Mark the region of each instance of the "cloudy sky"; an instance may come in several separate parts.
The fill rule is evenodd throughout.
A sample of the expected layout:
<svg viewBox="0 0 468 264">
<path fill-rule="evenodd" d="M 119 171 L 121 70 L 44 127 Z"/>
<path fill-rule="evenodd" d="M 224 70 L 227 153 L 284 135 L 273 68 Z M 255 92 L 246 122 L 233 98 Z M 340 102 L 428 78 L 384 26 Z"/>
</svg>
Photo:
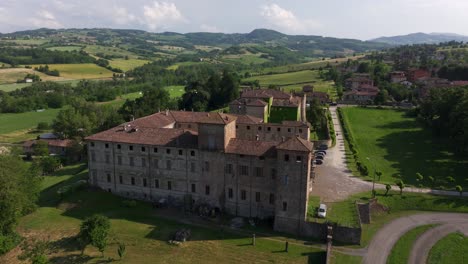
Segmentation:
<svg viewBox="0 0 468 264">
<path fill-rule="evenodd" d="M 0 32 L 5 33 L 14 31 L 44 27 L 51 28 L 88 28 L 97 27 L 141 29 L 153 32 L 173 31 L 178 32 L 249 32 L 256 28 L 268 28 L 291 34 L 304 34 L 363 39 L 420 32 L 448 32 L 468 35 L 468 0 L 293 0 L 130 0 L 0 0 Z"/>
</svg>

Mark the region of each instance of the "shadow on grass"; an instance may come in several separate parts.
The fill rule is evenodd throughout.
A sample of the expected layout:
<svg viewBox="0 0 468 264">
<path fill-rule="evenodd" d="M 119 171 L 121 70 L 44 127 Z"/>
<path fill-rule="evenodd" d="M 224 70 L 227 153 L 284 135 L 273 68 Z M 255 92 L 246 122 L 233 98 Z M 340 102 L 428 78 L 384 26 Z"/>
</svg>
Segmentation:
<svg viewBox="0 0 468 264">
<path fill-rule="evenodd" d="M 90 256 L 78 254 L 68 254 L 70 255 L 62 256 L 54 256 L 49 259 L 50 263 L 69 263 L 80 264 L 87 263 L 93 259 L 95 258 Z"/>
</svg>

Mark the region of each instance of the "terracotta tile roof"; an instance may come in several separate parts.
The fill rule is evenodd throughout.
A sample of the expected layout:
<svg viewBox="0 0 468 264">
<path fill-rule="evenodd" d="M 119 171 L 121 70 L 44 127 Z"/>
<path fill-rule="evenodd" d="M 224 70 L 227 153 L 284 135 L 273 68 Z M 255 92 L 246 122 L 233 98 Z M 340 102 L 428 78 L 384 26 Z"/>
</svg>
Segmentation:
<svg viewBox="0 0 468 264">
<path fill-rule="evenodd" d="M 358 90 L 363 91 L 377 91 L 378 93 L 379 89 L 379 88 L 375 86 L 371 85 L 365 84 L 364 85 L 360 85 L 358 89 Z"/>
<path fill-rule="evenodd" d="M 285 120 L 281 122 L 282 125 L 292 127 L 308 127 L 311 125 L 309 124 L 304 122 L 298 121 L 289 121 Z"/>
<path fill-rule="evenodd" d="M 454 81 L 453 80 L 452 85 L 457 86 L 466 86 L 468 85 L 468 81 Z"/>
<path fill-rule="evenodd" d="M 292 97 L 292 98 L 288 100 L 280 99 L 274 99 L 272 105 L 272 106 L 285 107 L 297 107 L 302 103 L 302 99 L 303 98 L 295 96 L 297 97 Z"/>
<path fill-rule="evenodd" d="M 239 124 L 258 124 L 263 123 L 264 120 L 261 118 L 256 117 L 248 115 L 235 115 L 237 118 L 236 123 Z"/>
<path fill-rule="evenodd" d="M 236 117 L 233 115 L 226 114 L 214 112 L 195 112 L 175 111 L 170 111 L 169 114 L 173 117 L 176 122 L 185 123 L 192 123 L 215 124 L 227 124 L 235 121 Z"/>
<path fill-rule="evenodd" d="M 269 98 L 273 97 L 275 99 L 288 99 L 292 96 L 290 94 L 283 92 L 279 90 L 271 89 L 253 89 L 251 90 L 244 90 L 241 94 L 241 98 Z"/>
<path fill-rule="evenodd" d="M 26 141 L 23 143 L 23 147 L 28 147 L 26 148 L 32 147 L 39 141 L 43 141 L 47 142 L 49 146 L 58 147 L 69 147 L 73 142 L 72 140 L 66 139 L 62 140 L 58 139 L 41 139 L 39 140 L 30 140 Z"/>
<path fill-rule="evenodd" d="M 263 107 L 267 105 L 267 104 L 265 101 L 258 99 L 240 98 L 236 100 L 235 100 L 229 104 L 234 105 L 239 105 L 254 106 L 258 106 Z"/>
<path fill-rule="evenodd" d="M 168 112 L 164 111 L 165 112 L 161 112 L 150 115 L 145 117 L 139 118 L 135 120 L 128 123 L 128 124 L 139 127 L 145 127 L 162 128 L 170 125 L 175 123 L 176 121 L 172 116 L 168 110 Z"/>
<path fill-rule="evenodd" d="M 309 141 L 306 140 L 299 137 L 292 137 L 294 138 L 290 138 L 285 141 L 280 143 L 276 148 L 282 150 L 300 151 L 304 152 L 308 152 L 312 151 L 313 147 L 313 144 Z"/>
<path fill-rule="evenodd" d="M 308 93 L 307 95 L 312 98 L 316 98 L 329 99 L 329 97 L 328 93 L 324 92 L 311 92 L 313 93 Z"/>
<path fill-rule="evenodd" d="M 244 155 L 256 156 L 260 156 L 275 155 L 275 146 L 279 143 L 272 141 L 260 141 L 240 139 L 235 138 L 231 139 L 226 149 L 226 153 Z"/>
<path fill-rule="evenodd" d="M 147 145 L 169 146 L 191 148 L 197 148 L 198 144 L 198 137 L 197 133 L 192 131 L 183 129 L 161 128 L 156 128 L 140 127 L 135 130 L 127 129 L 127 131 L 124 130 L 123 126 L 119 126 L 90 136 L 84 139 L 90 141 L 99 141 L 112 142 L 129 143 Z"/>
</svg>

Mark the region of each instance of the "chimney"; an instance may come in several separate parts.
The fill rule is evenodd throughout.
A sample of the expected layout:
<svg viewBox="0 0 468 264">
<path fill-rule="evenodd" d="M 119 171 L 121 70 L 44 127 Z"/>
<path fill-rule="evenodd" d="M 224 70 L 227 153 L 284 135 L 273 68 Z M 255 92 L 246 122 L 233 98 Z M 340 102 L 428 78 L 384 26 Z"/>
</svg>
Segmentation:
<svg viewBox="0 0 468 264">
<path fill-rule="evenodd" d="M 259 141 L 259 135 L 257 133 L 256 137 L 256 141 Z"/>
<path fill-rule="evenodd" d="M 170 110 L 166 109 L 166 114 L 165 112 L 166 116 L 169 116 L 169 111 Z"/>
<path fill-rule="evenodd" d="M 284 141 L 285 143 L 285 137 L 283 136 L 281 138 L 283 143 Z"/>
</svg>

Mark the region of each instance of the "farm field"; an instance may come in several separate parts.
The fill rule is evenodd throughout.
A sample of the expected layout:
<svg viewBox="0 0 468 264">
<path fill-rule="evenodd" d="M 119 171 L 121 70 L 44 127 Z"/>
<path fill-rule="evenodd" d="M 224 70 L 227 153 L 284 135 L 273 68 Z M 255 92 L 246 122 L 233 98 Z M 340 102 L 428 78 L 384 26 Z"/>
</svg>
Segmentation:
<svg viewBox="0 0 468 264">
<path fill-rule="evenodd" d="M 130 58 L 135 58 L 139 57 L 135 54 L 126 50 L 120 48 L 114 47 L 109 47 L 97 45 L 87 45 L 84 49 L 84 51 L 90 54 L 96 55 L 97 53 L 101 53 L 105 55 L 112 56 L 119 56 L 123 58 L 123 57 L 127 56 Z"/>
<path fill-rule="evenodd" d="M 226 55 L 221 58 L 222 61 L 229 62 L 236 62 L 248 65 L 257 64 L 261 64 L 269 61 L 268 59 L 262 58 L 259 55 L 261 54 L 256 55 L 252 54 L 249 54 L 245 55 Z"/>
<path fill-rule="evenodd" d="M 31 83 L 14 83 L 12 84 L 1 84 L 0 87 L 0 91 L 3 91 L 8 92 L 23 88 L 31 85 Z M 71 84 L 72 86 L 76 86 L 76 84 L 81 80 L 67 80 L 65 81 L 56 81 L 57 83 L 64 84 Z"/>
<path fill-rule="evenodd" d="M 176 86 L 168 86 L 164 88 L 167 89 L 169 93 L 171 98 L 177 98 L 181 97 L 184 93 L 185 92 L 184 88 L 185 88 L 184 86 L 180 86 L 174 85 Z"/>
<path fill-rule="evenodd" d="M 57 81 L 64 80 L 67 78 L 61 77 L 50 76 L 39 72 L 32 70 L 34 69 L 20 68 L 9 68 L 5 69 L 0 69 L 0 85 L 3 84 L 11 84 L 15 83 L 19 79 L 24 79 L 24 77 L 28 74 L 35 74 L 39 76 L 44 81 Z"/>
<path fill-rule="evenodd" d="M 405 116 L 405 112 L 396 110 L 349 107 L 344 107 L 342 110 L 345 122 L 348 126 L 359 156 L 359 161 L 366 165 L 369 170 L 368 180 L 370 180 L 374 170 L 382 172 L 381 182 L 394 184 L 397 179 L 401 179 L 404 183 L 417 186 L 422 185 L 429 187 L 433 186 L 438 188 L 443 187 L 452 189 L 457 185 L 468 186 L 466 171 L 468 171 L 468 160 L 455 156 L 446 140 L 433 137 L 430 130 L 422 128 L 417 122 L 415 118 Z M 417 182 L 416 175 L 419 171 L 424 177 L 423 181 Z M 357 174 L 354 162 L 349 162 L 350 168 Z M 449 183 L 446 179 L 447 176 L 454 177 L 455 183 Z M 434 184 L 429 181 L 429 175 L 435 178 Z M 353 157 L 348 153 L 348 157 Z"/>
<path fill-rule="evenodd" d="M 106 78 L 110 78 L 113 76 L 113 72 L 108 70 L 109 69 L 104 68 L 92 63 L 88 63 L 84 64 L 50 64 L 49 66 L 50 70 L 55 70 L 55 69 L 59 71 L 62 78 L 71 79 L 89 79 Z M 34 67 L 38 67 L 41 65 L 31 65 Z"/>
<path fill-rule="evenodd" d="M 126 255 L 120 263 L 154 263 L 155 259 L 160 263 L 257 263 L 261 262 L 288 263 L 320 263 L 324 261 L 325 254 L 323 250 L 303 245 L 289 244 L 289 252 L 284 252 L 284 242 L 275 236 L 267 237 L 257 236 L 256 246 L 251 246 L 251 234 L 240 232 L 233 233 L 228 229 L 224 230 L 212 225 L 211 229 L 177 222 L 159 217 L 158 210 L 153 209 L 149 203 L 139 202 L 132 208 L 122 206 L 123 199 L 106 192 L 91 190 L 78 191 L 61 201 L 56 192 L 60 186 L 67 185 L 87 177 L 85 166 L 76 165 L 71 167 L 66 167 L 54 175 L 45 177 L 42 192 L 40 196 L 39 207 L 35 212 L 22 218 L 17 229 L 21 234 L 49 240 L 55 245 L 56 250 L 48 256 L 52 262 L 78 263 L 100 263 L 104 260 L 110 259 L 117 260 L 117 243 L 124 243 L 126 247 Z M 104 259 L 95 248 L 87 247 L 82 257 L 77 242 L 73 237 L 78 233 L 80 222 L 85 218 L 96 213 L 104 214 L 110 218 L 111 226 L 109 245 L 104 252 Z M 175 232 L 182 228 L 190 228 L 192 235 L 191 239 L 179 246 L 171 245 L 167 242 Z M 9 263 L 17 263 L 16 257 L 17 251 L 13 251 L 3 257 L 3 261 Z"/>
<path fill-rule="evenodd" d="M 466 237 L 460 233 L 453 233 L 438 241 L 430 251 L 427 263 L 430 264 L 443 264 L 462 263 L 466 263 L 468 256 L 468 237 Z"/>
<path fill-rule="evenodd" d="M 125 72 L 129 70 L 131 70 L 135 68 L 143 65 L 151 61 L 146 60 L 134 59 L 124 60 L 126 59 L 124 59 L 112 59 L 114 60 L 109 60 L 109 62 L 110 66 L 114 68 L 118 68 L 124 71 Z"/>
<path fill-rule="evenodd" d="M 66 51 L 79 51 L 84 47 L 80 46 L 55 46 L 57 47 L 53 47 L 45 48 L 48 50 Z"/>
<path fill-rule="evenodd" d="M 46 43 L 50 41 L 46 39 L 17 39 L 15 40 L 1 40 L 0 42 L 13 43 L 14 43 L 22 45 L 31 45 L 38 46 Z"/>
</svg>

